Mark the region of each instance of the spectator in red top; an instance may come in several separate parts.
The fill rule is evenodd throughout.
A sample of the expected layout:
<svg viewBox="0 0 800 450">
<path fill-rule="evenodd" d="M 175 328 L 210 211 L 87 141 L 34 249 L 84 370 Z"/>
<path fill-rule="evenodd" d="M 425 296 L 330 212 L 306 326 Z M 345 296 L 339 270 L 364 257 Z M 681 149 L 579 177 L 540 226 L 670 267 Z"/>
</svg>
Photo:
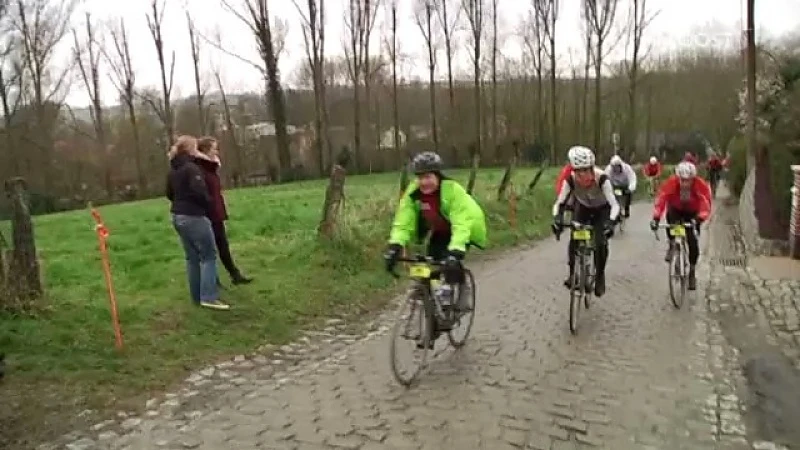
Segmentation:
<svg viewBox="0 0 800 450">
<path fill-rule="evenodd" d="M 198 142 L 198 147 L 201 157 L 197 160 L 203 170 L 205 181 L 212 199 L 211 205 L 208 215 L 211 222 L 215 240 L 221 262 L 229 273 L 233 284 L 249 284 L 253 279 L 244 276 L 235 264 L 232 257 L 224 223 L 228 218 L 227 211 L 222 191 L 221 183 L 218 171 L 221 166 L 221 162 L 219 158 L 219 148 L 217 140 L 212 137 L 203 137 Z"/>
<path fill-rule="evenodd" d="M 709 218 L 711 207 L 711 190 L 708 184 L 701 178 L 697 176 L 697 170 L 695 165 L 684 161 L 678 164 L 675 170 L 675 174 L 671 176 L 662 184 L 655 202 L 652 216 L 651 227 L 655 232 L 666 209 L 666 222 L 671 225 L 692 222 L 697 225 L 687 229 L 687 238 L 690 268 L 688 284 L 690 290 L 696 290 L 696 281 L 695 268 L 699 258 L 699 251 L 698 236 L 700 225 Z M 668 231 L 667 236 L 671 242 L 664 260 L 671 262 L 674 249 L 674 238 Z"/>
</svg>

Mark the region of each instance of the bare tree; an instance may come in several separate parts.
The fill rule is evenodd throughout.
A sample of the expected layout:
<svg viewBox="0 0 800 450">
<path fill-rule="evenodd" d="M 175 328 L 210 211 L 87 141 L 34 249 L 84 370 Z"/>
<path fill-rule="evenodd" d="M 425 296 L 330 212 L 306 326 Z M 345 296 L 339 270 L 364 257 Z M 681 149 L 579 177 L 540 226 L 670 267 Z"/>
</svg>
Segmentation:
<svg viewBox="0 0 800 450">
<path fill-rule="evenodd" d="M 471 42 L 472 48 L 471 57 L 473 65 L 473 74 L 475 129 L 475 140 L 474 149 L 472 157 L 472 169 L 468 183 L 468 191 L 471 192 L 474 187 L 478 166 L 482 152 L 481 139 L 482 141 L 482 115 L 481 74 L 481 47 L 484 31 L 484 0 L 462 0 L 462 5 L 466 13 L 470 31 Z"/>
<path fill-rule="evenodd" d="M 601 153 L 601 136 L 602 128 L 601 124 L 602 116 L 602 71 L 604 58 L 608 50 L 606 44 L 612 30 L 619 0 L 584 0 L 584 5 L 589 26 L 594 42 L 593 57 L 595 80 L 594 125 L 594 142 L 595 152 Z"/>
<path fill-rule="evenodd" d="M 556 28 L 560 6 L 560 0 L 533 0 L 533 5 L 538 18 L 537 23 L 541 25 L 543 41 L 546 41 L 545 52 L 549 58 L 550 104 L 550 117 L 551 133 L 550 137 L 551 149 L 551 161 L 555 161 L 557 150 L 559 146 L 558 121 L 557 107 L 558 101 L 557 89 Z"/>
<path fill-rule="evenodd" d="M 15 25 L 21 41 L 21 53 L 26 82 L 29 86 L 34 114 L 33 132 L 28 138 L 42 152 L 43 178 L 43 185 L 45 192 L 50 193 L 55 176 L 53 162 L 54 140 L 53 136 L 54 118 L 53 110 L 60 110 L 63 99 L 59 97 L 62 93 L 70 71 L 70 67 L 54 71 L 53 60 L 58 45 L 69 32 L 69 24 L 76 3 L 72 0 L 65 1 L 37 0 L 16 0 L 16 12 Z"/>
<path fill-rule="evenodd" d="M 303 33 L 307 60 L 312 73 L 315 105 L 315 129 L 316 137 L 315 144 L 317 149 L 320 172 L 324 173 L 326 168 L 325 161 L 325 154 L 327 153 L 329 162 L 333 157 L 330 142 L 327 115 L 326 84 L 324 75 L 325 71 L 325 50 L 324 46 L 325 38 L 325 7 L 324 0 L 307 0 L 307 13 L 304 12 L 297 0 L 292 0 L 304 20 Z"/>
<path fill-rule="evenodd" d="M 203 135 L 207 134 L 208 123 L 204 101 L 206 96 L 201 83 L 200 66 L 200 46 L 199 37 L 196 31 L 194 22 L 187 9 L 186 15 L 188 32 L 190 40 L 190 49 L 193 66 L 196 101 L 198 120 L 199 134 Z"/>
<path fill-rule="evenodd" d="M 462 10 L 461 5 L 453 4 L 451 0 L 438 0 L 435 4 L 440 26 L 443 34 L 447 67 L 449 107 L 449 116 L 451 122 L 456 108 L 455 105 L 455 96 L 453 66 L 455 34 L 459 23 Z"/>
<path fill-rule="evenodd" d="M 219 71 L 214 71 L 215 80 L 222 100 L 224 127 L 225 133 L 227 137 L 228 145 L 233 154 L 235 163 L 235 168 L 232 172 L 233 183 L 235 187 L 239 187 L 241 183 L 241 176 L 244 166 L 242 154 L 242 147 L 236 133 L 237 127 L 233 120 L 233 115 L 226 91 L 223 85 Z"/>
<path fill-rule="evenodd" d="M 394 154 L 400 156 L 400 127 L 398 97 L 398 78 L 397 74 L 398 64 L 398 39 L 397 32 L 398 28 L 397 9 L 397 0 L 390 0 L 390 16 L 391 42 L 387 45 L 391 63 L 392 73 L 392 94 Z M 401 157 L 401 161 L 405 161 L 401 170 L 400 189 L 401 196 L 404 191 L 408 182 L 408 163 L 411 159 L 411 155 L 406 145 L 405 158 Z"/>
<path fill-rule="evenodd" d="M 168 146 L 172 144 L 175 138 L 174 121 L 174 115 L 172 110 L 171 97 L 173 87 L 175 63 L 176 59 L 174 50 L 171 55 L 171 60 L 168 67 L 165 55 L 165 48 L 163 36 L 163 22 L 165 1 L 152 0 L 150 12 L 146 17 L 149 31 L 155 47 L 160 70 L 162 90 L 161 95 L 160 104 L 156 104 L 156 99 L 150 98 L 149 96 L 144 98 L 151 106 L 162 121 L 164 128 L 164 141 Z"/>
<path fill-rule="evenodd" d="M 370 55 L 370 48 L 371 38 L 380 4 L 381 0 L 363 0 L 364 21 L 364 31 L 360 45 L 362 46 L 364 83 L 365 101 L 368 117 L 373 117 L 372 112 L 373 108 L 372 95 L 372 82 L 375 69 L 380 68 L 372 65 L 374 61 Z M 372 171 L 372 154 L 375 152 L 370 152 L 369 167 L 371 173 Z M 378 129 L 376 135 L 381 135 Z M 376 144 L 380 139 L 376 138 Z M 379 116 L 376 113 L 375 117 Z"/>
<path fill-rule="evenodd" d="M 498 126 L 497 75 L 498 38 L 498 0 L 491 0 L 492 33 L 491 66 L 492 89 L 491 92 L 491 149 L 495 152 L 495 159 L 499 158 L 498 139 Z"/>
<path fill-rule="evenodd" d="M 439 139 L 437 123 L 436 94 L 435 73 L 437 60 L 436 43 L 434 38 L 432 25 L 434 12 L 434 8 L 432 0 L 418 0 L 414 16 L 417 24 L 420 30 L 426 45 L 428 54 L 429 89 L 430 103 L 430 121 L 435 151 L 439 151 Z"/>
<path fill-rule="evenodd" d="M 583 28 L 584 48 L 583 83 L 580 119 L 581 139 L 588 142 L 590 138 L 589 117 L 589 76 L 592 65 L 593 34 L 591 30 L 587 9 L 584 6 L 581 10 L 582 22 Z"/>
<path fill-rule="evenodd" d="M 141 194 L 147 191 L 147 181 L 143 165 L 143 156 L 139 125 L 137 117 L 136 102 L 135 72 L 133 66 L 127 30 L 123 19 L 120 19 L 118 26 L 109 30 L 114 51 L 110 53 L 107 49 L 103 49 L 106 59 L 112 69 L 111 79 L 126 110 L 127 118 L 130 124 L 133 138 L 134 155 L 137 177 L 138 190 Z"/>
<path fill-rule="evenodd" d="M 627 123 L 624 142 L 625 146 L 628 150 L 634 150 L 635 144 L 637 140 L 637 125 L 636 121 L 637 113 L 637 89 L 640 75 L 639 71 L 642 61 L 647 56 L 642 53 L 643 38 L 645 30 L 655 17 L 657 13 L 649 14 L 647 8 L 647 0 L 632 0 L 630 18 L 630 24 L 629 43 L 631 47 L 631 56 L 627 68 L 627 73 L 629 82 L 628 97 L 628 112 Z"/>
<path fill-rule="evenodd" d="M 270 20 L 271 15 L 268 0 L 243 0 L 245 12 L 240 12 L 230 4 L 229 0 L 221 0 L 222 5 L 245 25 L 254 36 L 260 59 L 258 63 L 250 61 L 232 52 L 225 50 L 228 54 L 248 63 L 260 71 L 266 83 L 266 91 L 275 125 L 276 141 L 279 164 L 279 170 L 277 176 L 277 182 L 288 181 L 295 177 L 291 173 L 291 165 L 290 142 L 287 130 L 288 118 L 284 93 L 278 68 L 279 58 L 285 47 L 286 23 L 278 20 L 273 24 Z M 225 49 L 218 43 L 219 48 Z"/>
<path fill-rule="evenodd" d="M 102 46 L 93 24 L 90 13 L 85 14 L 85 35 L 83 40 L 79 39 L 78 30 L 73 30 L 74 46 L 74 56 L 85 88 L 91 104 L 90 110 L 94 131 L 94 138 L 97 146 L 97 150 L 102 159 L 104 167 L 104 177 L 106 193 L 109 199 L 114 196 L 114 189 L 107 135 L 107 128 L 102 101 L 100 74 L 103 69 L 101 63 Z"/>
<path fill-rule="evenodd" d="M 21 159 L 19 155 L 13 130 L 15 123 L 15 117 L 23 101 L 24 72 L 23 62 L 21 58 L 21 42 L 14 34 L 11 22 L 9 5 L 0 2 L 0 54 L 0 101 L 2 105 L 4 143 L 8 154 L 8 159 L 12 173 L 7 175 L 21 176 Z"/>
<path fill-rule="evenodd" d="M 544 44 L 544 27 L 542 24 L 542 17 L 536 9 L 529 11 L 526 20 L 521 22 L 521 29 L 518 33 L 522 36 L 523 42 L 523 48 L 534 69 L 536 81 L 536 99 L 533 105 L 535 122 L 535 140 L 540 141 L 544 132 L 545 109 L 544 96 L 544 57 L 545 53 Z"/>
</svg>

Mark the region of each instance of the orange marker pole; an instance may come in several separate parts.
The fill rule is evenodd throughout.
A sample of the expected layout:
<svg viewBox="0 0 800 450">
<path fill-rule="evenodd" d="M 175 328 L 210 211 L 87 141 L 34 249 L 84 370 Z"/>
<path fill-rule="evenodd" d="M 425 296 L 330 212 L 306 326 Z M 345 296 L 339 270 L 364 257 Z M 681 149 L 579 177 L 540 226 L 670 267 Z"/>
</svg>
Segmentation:
<svg viewBox="0 0 800 450">
<path fill-rule="evenodd" d="M 98 238 L 105 280 L 107 288 L 115 337 L 116 350 L 121 351 L 124 345 L 122 333 L 119 318 L 116 298 L 110 264 L 109 251 L 108 253 L 107 240 L 109 232 L 106 226 L 105 226 L 99 213 L 95 208 L 91 208 L 91 214 L 96 223 L 96 231 Z"/>
</svg>

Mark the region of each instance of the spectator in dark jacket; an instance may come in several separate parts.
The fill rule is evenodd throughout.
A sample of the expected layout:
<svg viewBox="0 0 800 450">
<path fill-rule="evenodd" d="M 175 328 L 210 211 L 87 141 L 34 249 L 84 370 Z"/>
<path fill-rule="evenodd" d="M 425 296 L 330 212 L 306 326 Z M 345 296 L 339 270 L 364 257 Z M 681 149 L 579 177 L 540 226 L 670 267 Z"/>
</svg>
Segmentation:
<svg viewBox="0 0 800 450">
<path fill-rule="evenodd" d="M 212 137 L 205 137 L 198 140 L 198 148 L 201 158 L 197 162 L 203 170 L 205 177 L 205 181 L 211 197 L 211 205 L 208 216 L 211 222 L 217 249 L 221 261 L 231 277 L 233 284 L 248 284 L 253 280 L 244 276 L 234 263 L 226 233 L 225 222 L 228 218 L 226 206 L 222 191 L 221 181 L 218 173 L 220 165 L 218 141 Z"/>
<path fill-rule="evenodd" d="M 212 199 L 205 181 L 203 172 L 197 163 L 199 153 L 197 149 L 197 140 L 190 136 L 180 136 L 168 154 L 170 161 L 170 170 L 167 182 L 167 197 L 171 202 L 171 209 L 173 225 L 179 236 L 185 252 L 187 273 L 191 297 L 194 303 L 211 309 L 224 310 L 230 309 L 228 305 L 220 301 L 217 280 L 215 241 L 210 221 L 207 216 L 211 206 Z"/>
</svg>

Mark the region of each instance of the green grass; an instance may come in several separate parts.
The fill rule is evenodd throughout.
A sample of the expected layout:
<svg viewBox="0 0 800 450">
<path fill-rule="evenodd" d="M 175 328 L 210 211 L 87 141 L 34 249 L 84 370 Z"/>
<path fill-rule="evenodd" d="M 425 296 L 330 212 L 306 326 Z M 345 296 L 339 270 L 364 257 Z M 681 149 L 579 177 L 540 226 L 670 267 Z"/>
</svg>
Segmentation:
<svg viewBox="0 0 800 450">
<path fill-rule="evenodd" d="M 315 181 L 270 187 L 227 191 L 226 197 L 231 217 L 228 225 L 233 254 L 240 268 L 256 278 L 253 284 L 223 291 L 223 299 L 234 305 L 230 312 L 215 312 L 193 307 L 188 299 L 182 251 L 170 223 L 167 200 L 161 199 L 102 207 L 101 212 L 110 232 L 112 266 L 126 348 L 123 354 L 116 353 L 105 286 L 92 219 L 86 210 L 38 217 L 34 223 L 47 291 L 47 310 L 37 317 L 0 317 L 0 349 L 9 355 L 10 375 L 29 383 L 67 386 L 72 392 L 128 394 L 166 386 L 190 369 L 216 359 L 253 350 L 258 344 L 287 342 L 304 325 L 341 307 L 355 312 L 379 305 L 386 289 L 395 284 L 382 270 L 381 256 L 397 196 L 398 174 L 350 177 L 346 186 L 346 202 L 341 219 L 342 233 L 334 242 L 320 242 L 315 234 L 326 182 Z M 475 195 L 488 214 L 491 249 L 539 237 L 549 226 L 549 210 L 552 205 L 554 170 L 546 172 L 534 193 L 519 200 L 518 230 L 511 230 L 507 222 L 508 204 L 496 201 L 496 187 L 503 173 L 498 168 L 481 171 Z M 521 168 L 513 177 L 519 191 L 527 185 L 535 171 Z M 456 171 L 451 175 L 465 183 L 466 171 Z"/>
</svg>

